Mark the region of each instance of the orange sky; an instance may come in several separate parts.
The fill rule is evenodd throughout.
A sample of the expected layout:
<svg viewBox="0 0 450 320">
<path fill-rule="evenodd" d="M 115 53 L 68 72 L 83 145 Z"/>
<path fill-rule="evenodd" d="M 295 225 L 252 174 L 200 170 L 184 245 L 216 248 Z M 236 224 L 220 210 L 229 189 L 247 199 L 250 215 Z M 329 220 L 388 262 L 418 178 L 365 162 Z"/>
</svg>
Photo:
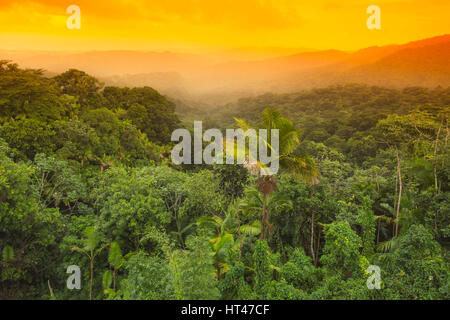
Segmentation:
<svg viewBox="0 0 450 320">
<path fill-rule="evenodd" d="M 370 46 L 404 42 L 450 33 L 450 0 L 340 0 L 334 1 L 304 0 L 105 0 L 0 0 L 0 49 L 69 50 L 107 50 L 111 49 L 162 50 L 204 51 L 244 47 L 275 47 L 353 50 Z M 368 30 L 366 26 L 366 8 L 373 3 L 381 8 L 381 30 Z M 66 26 L 66 8 L 73 3 L 81 8 L 81 30 L 69 30 Z"/>
</svg>

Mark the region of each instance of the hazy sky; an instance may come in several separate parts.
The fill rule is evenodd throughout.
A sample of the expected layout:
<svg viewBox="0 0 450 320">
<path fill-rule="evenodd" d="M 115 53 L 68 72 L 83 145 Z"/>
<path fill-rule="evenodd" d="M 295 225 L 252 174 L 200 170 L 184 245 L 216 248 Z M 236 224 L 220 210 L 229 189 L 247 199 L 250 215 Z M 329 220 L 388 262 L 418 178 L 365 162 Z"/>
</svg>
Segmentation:
<svg viewBox="0 0 450 320">
<path fill-rule="evenodd" d="M 71 50 L 83 50 L 130 49 L 147 50 L 178 49 L 188 51 L 207 50 L 219 50 L 227 48 L 273 46 L 278 47 L 352 50 L 370 46 L 404 42 L 450 33 L 450 0 L 342 0 L 338 1 L 298 0 L 132 0 L 0 0 L 0 49 Z M 381 30 L 368 30 L 366 26 L 367 15 L 366 8 L 370 5 L 378 5 L 381 9 Z M 67 15 L 66 10 L 69 5 L 78 5 L 81 9 L 81 30 L 69 30 L 66 26 Z"/>
</svg>

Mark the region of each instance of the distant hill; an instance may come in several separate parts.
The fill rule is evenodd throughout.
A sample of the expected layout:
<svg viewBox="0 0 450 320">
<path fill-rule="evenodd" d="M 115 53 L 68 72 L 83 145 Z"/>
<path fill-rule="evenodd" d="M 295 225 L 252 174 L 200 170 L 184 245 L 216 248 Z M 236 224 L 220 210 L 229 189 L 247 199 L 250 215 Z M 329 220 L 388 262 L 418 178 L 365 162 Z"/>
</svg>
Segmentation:
<svg viewBox="0 0 450 320">
<path fill-rule="evenodd" d="M 278 78 L 272 90 L 278 92 L 286 92 L 334 84 L 359 83 L 388 86 L 400 88 L 410 86 L 436 87 L 440 85 L 445 87 L 450 86 L 450 35 L 436 37 L 412 42 L 402 45 L 392 45 L 381 47 L 372 47 L 363 49 L 347 55 L 342 60 L 300 72 L 296 71 L 294 66 L 292 72 Z"/>
<path fill-rule="evenodd" d="M 130 74 L 117 75 L 106 77 L 100 77 L 99 79 L 107 85 L 122 87 L 136 87 L 151 86 L 163 94 L 178 97 L 185 97 L 189 95 L 186 89 L 187 85 L 186 81 L 178 72 L 156 72 L 152 73 Z"/>
<path fill-rule="evenodd" d="M 391 86 L 422 86 L 431 87 L 441 85 L 450 85 L 450 42 L 420 47 L 408 47 L 393 53 L 373 63 L 364 65 L 351 70 L 346 75 L 353 81 L 363 82 Z"/>
<path fill-rule="evenodd" d="M 222 52 L 221 57 L 210 55 L 167 52 L 103 51 L 74 53 L 54 52 L 44 52 L 0 51 L 0 58 L 12 59 L 22 67 L 45 68 L 50 74 L 63 72 L 69 68 L 80 69 L 100 78 L 107 83 L 122 86 L 151 86 L 164 93 L 181 99 L 200 100 L 206 103 L 228 102 L 237 98 L 267 92 L 288 92 L 342 83 L 362 83 L 396 87 L 417 86 L 434 87 L 440 85 L 445 87 L 450 86 L 450 34 L 401 44 L 369 47 L 353 52 L 345 52 L 337 50 L 309 51 L 302 50 L 298 53 L 249 61 L 244 59 L 240 60 L 225 60 L 236 57 L 255 57 L 254 49 L 247 48 L 241 56 L 237 51 Z M 295 49 L 272 49 L 271 52 L 291 52 Z"/>
</svg>

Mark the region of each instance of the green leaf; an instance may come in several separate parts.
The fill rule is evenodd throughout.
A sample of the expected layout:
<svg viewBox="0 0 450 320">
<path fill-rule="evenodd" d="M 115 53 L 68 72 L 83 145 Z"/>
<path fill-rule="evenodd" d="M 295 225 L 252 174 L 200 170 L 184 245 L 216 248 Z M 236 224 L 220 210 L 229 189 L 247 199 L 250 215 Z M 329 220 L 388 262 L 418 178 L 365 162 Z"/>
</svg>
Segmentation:
<svg viewBox="0 0 450 320">
<path fill-rule="evenodd" d="M 97 233 L 94 228 L 95 227 L 89 226 L 91 227 L 87 227 L 84 231 L 84 234 L 86 238 L 84 239 L 85 245 L 85 249 L 89 251 L 93 251 L 97 246 L 99 241 L 99 238 Z"/>
<path fill-rule="evenodd" d="M 112 283 L 112 272 L 110 270 L 106 270 L 103 275 L 102 284 L 103 284 L 103 288 L 106 289 L 110 288 L 110 287 Z"/>
<path fill-rule="evenodd" d="M 218 252 L 225 244 L 229 242 L 233 242 L 233 235 L 232 235 L 228 233 L 222 236 L 218 237 L 213 246 L 215 252 Z"/>
<path fill-rule="evenodd" d="M 8 261 L 13 259 L 14 257 L 14 251 L 12 247 L 10 246 L 5 246 L 2 251 L 2 255 L 3 261 Z"/>
<path fill-rule="evenodd" d="M 115 241 L 111 243 L 110 247 L 108 260 L 113 267 L 117 269 L 120 268 L 123 263 L 124 259 L 123 258 L 119 244 Z"/>
</svg>

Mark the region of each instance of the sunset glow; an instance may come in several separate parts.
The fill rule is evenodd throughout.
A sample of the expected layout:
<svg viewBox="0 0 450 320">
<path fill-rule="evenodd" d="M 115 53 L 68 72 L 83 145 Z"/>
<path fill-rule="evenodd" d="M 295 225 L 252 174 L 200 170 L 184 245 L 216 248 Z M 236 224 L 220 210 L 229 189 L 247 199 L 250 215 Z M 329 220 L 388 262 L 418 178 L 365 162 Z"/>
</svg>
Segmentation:
<svg viewBox="0 0 450 320">
<path fill-rule="evenodd" d="M 450 11 L 450 2 L 446 0 L 429 1 L 421 0 L 381 0 L 374 2 L 353 0 L 331 1 L 271 0 L 227 0 L 221 1 L 191 0 L 149 1 L 143 0 L 68 0 L 0 0 L 0 48 L 12 50 L 108 50 L 112 49 L 206 51 L 231 48 L 260 47 L 300 48 L 353 50 L 369 46 L 402 43 L 443 34 L 450 33 L 450 25 L 447 18 Z M 366 26 L 367 15 L 366 8 L 374 4 L 381 8 L 381 30 L 369 30 Z M 73 4 L 81 7 L 81 30 L 69 30 L 66 26 L 66 21 L 69 16 L 66 12 L 67 7 Z"/>
</svg>

